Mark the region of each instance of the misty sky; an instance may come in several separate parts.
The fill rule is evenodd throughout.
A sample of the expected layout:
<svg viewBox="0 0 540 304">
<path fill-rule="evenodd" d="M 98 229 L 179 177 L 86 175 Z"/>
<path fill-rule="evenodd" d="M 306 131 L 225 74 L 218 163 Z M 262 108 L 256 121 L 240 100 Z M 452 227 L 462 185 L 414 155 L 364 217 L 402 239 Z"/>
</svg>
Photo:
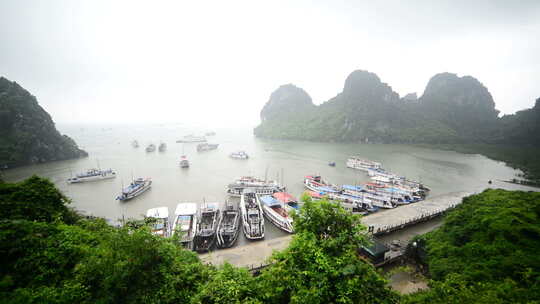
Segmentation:
<svg viewBox="0 0 540 304">
<path fill-rule="evenodd" d="M 255 1 L 40 1 L 2 0 L 0 6 L 0 75 L 17 82 L 34 94 L 57 123 L 82 122 L 176 122 L 252 126 L 258 124 L 260 110 L 272 92 L 281 84 L 292 83 L 305 89 L 318 105 L 342 91 L 345 77 L 355 69 L 364 69 L 375 73 L 402 96 L 410 92 L 422 93 L 430 77 L 439 72 L 451 72 L 475 77 L 488 87 L 500 111 L 510 113 L 532 106 L 540 94 L 540 1 Z"/>
</svg>

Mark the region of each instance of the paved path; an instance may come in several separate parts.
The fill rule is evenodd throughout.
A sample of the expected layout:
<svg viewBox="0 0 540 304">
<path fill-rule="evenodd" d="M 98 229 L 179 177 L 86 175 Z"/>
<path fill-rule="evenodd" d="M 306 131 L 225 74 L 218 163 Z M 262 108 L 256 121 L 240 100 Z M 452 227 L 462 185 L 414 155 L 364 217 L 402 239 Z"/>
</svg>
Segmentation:
<svg viewBox="0 0 540 304">
<path fill-rule="evenodd" d="M 264 241 L 255 241 L 243 246 L 220 250 L 200 255 L 201 260 L 206 263 L 216 265 L 221 265 L 226 261 L 235 266 L 240 267 L 255 268 L 265 264 L 267 260 L 275 250 L 282 250 L 286 248 L 293 236 L 291 235 Z M 386 210 L 369 215 L 362 218 L 362 222 L 367 226 L 374 226 L 375 230 L 387 226 L 396 225 L 427 213 L 431 213 L 446 209 L 453 205 L 461 203 L 461 199 L 466 196 L 472 194 L 467 192 L 456 192 L 430 198 L 420 202 L 402 206 L 394 209 Z M 406 233 L 406 229 L 398 232 L 400 233 Z M 432 229 L 438 226 L 434 225 Z"/>
</svg>

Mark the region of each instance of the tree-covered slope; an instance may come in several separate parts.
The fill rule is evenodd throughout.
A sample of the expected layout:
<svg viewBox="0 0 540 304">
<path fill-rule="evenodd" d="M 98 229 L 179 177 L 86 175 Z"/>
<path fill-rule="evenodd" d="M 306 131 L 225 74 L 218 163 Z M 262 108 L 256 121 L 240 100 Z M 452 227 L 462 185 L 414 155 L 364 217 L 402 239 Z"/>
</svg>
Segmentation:
<svg viewBox="0 0 540 304">
<path fill-rule="evenodd" d="M 433 280 L 431 290 L 411 297 L 409 303 L 438 303 L 442 302 L 463 303 L 520 303 L 540 301 L 540 259 L 538 254 L 540 250 L 540 193 L 498 190 L 487 190 L 482 193 L 465 198 L 462 204 L 448 214 L 442 227 L 416 240 L 417 248 L 411 247 L 411 251 L 426 265 Z"/>
<path fill-rule="evenodd" d="M 88 156 L 86 152 L 78 148 L 75 142 L 69 137 L 58 132 L 49 114 L 39 105 L 35 97 L 19 85 L 0 76 L 0 167 L 12 167 L 23 165 Z"/>
</svg>

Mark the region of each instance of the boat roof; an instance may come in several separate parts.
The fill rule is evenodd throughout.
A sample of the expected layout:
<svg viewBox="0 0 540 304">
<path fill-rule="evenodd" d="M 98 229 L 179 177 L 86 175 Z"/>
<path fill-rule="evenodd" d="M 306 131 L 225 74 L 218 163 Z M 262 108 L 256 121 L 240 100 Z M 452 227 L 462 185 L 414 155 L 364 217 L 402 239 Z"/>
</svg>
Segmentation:
<svg viewBox="0 0 540 304">
<path fill-rule="evenodd" d="M 197 204 L 195 203 L 179 203 L 176 208 L 175 215 L 192 215 L 197 213 Z"/>
<path fill-rule="evenodd" d="M 204 204 L 201 209 L 218 209 L 219 207 L 219 203 L 217 202 L 208 202 Z"/>
<path fill-rule="evenodd" d="M 339 192 L 335 189 L 329 187 L 323 186 L 319 186 L 321 187 L 316 187 L 317 190 L 323 192 L 329 192 L 335 193 Z"/>
<path fill-rule="evenodd" d="M 281 206 L 281 204 L 278 200 L 271 196 L 267 195 L 263 196 L 260 199 L 264 204 L 270 207 L 277 206 Z"/>
<path fill-rule="evenodd" d="M 169 216 L 167 207 L 158 207 L 154 208 L 148 209 L 146 216 L 148 217 L 157 218 L 168 218 Z"/>
<path fill-rule="evenodd" d="M 293 202 L 297 201 L 295 198 L 295 197 L 288 193 L 284 192 L 277 192 L 273 194 L 273 197 L 282 202 L 284 202 L 284 203 L 293 201 Z"/>
<path fill-rule="evenodd" d="M 371 179 L 377 181 L 385 182 L 389 182 L 391 180 L 387 177 L 381 176 L 372 176 Z"/>
<path fill-rule="evenodd" d="M 323 195 L 321 193 L 313 191 L 306 191 L 308 194 L 309 195 L 316 198 L 323 198 Z"/>
<path fill-rule="evenodd" d="M 363 189 L 362 187 L 353 185 L 343 185 L 342 187 L 345 189 L 355 191 L 362 191 Z"/>
</svg>

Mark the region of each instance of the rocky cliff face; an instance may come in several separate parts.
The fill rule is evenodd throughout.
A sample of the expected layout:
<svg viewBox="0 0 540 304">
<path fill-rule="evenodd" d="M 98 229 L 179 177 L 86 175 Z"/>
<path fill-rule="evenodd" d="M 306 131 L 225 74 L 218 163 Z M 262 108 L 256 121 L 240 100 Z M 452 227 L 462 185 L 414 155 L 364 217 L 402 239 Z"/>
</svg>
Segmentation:
<svg viewBox="0 0 540 304">
<path fill-rule="evenodd" d="M 291 113 L 296 112 L 309 111 L 315 107 L 310 96 L 302 89 L 290 84 L 281 86 L 271 94 L 269 101 L 266 103 L 261 112 L 261 120 L 264 121 L 268 119 L 282 119 L 290 116 Z"/>
<path fill-rule="evenodd" d="M 58 132 L 50 116 L 37 102 L 36 98 L 16 83 L 0 76 L 0 167 L 11 167 L 87 156 L 86 152 L 78 148 L 75 142 L 69 137 Z"/>
</svg>

